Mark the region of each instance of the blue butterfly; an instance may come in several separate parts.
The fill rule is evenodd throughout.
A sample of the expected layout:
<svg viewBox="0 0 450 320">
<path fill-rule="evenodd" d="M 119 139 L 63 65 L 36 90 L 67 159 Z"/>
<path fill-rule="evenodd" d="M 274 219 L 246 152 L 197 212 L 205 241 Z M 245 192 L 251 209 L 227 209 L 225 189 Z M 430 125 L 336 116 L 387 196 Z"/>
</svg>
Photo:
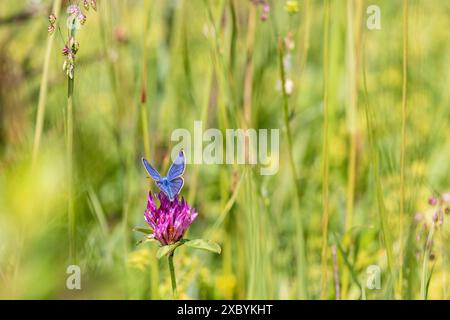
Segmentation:
<svg viewBox="0 0 450 320">
<path fill-rule="evenodd" d="M 184 184 L 184 180 L 182 176 L 185 170 L 185 157 L 184 152 L 185 151 L 181 150 L 169 169 L 166 177 L 162 177 L 157 170 L 152 167 L 146 159 L 142 158 L 143 165 L 150 176 L 156 183 L 160 190 L 166 194 L 170 201 L 173 201 L 175 197 L 180 191 Z"/>
</svg>

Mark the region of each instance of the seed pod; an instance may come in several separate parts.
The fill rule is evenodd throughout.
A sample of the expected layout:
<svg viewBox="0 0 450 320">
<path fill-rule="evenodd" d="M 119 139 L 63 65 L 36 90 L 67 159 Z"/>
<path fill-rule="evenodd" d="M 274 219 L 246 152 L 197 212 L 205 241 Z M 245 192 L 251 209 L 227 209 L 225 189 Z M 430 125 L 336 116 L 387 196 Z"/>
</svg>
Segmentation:
<svg viewBox="0 0 450 320">
<path fill-rule="evenodd" d="M 47 29 L 48 29 L 48 32 L 50 35 L 54 33 L 53 32 L 55 31 L 55 26 L 52 24 L 50 24 Z"/>
<path fill-rule="evenodd" d="M 53 23 L 54 25 L 57 19 L 56 17 L 53 13 L 49 15 L 48 19 L 51 25 L 52 24 L 53 26 Z"/>
<path fill-rule="evenodd" d="M 91 0 L 90 5 L 94 11 L 97 11 L 97 7 L 96 0 Z"/>
<path fill-rule="evenodd" d="M 66 45 L 65 45 L 62 51 L 62 54 L 66 56 L 69 54 L 70 50 L 68 46 Z"/>
<path fill-rule="evenodd" d="M 85 15 L 81 13 L 77 16 L 78 21 L 82 24 L 80 25 L 84 25 L 86 21 L 86 15 Z"/>
<path fill-rule="evenodd" d="M 435 196 L 431 196 L 428 200 L 429 205 L 434 206 L 436 206 L 438 202 L 438 200 Z"/>
</svg>

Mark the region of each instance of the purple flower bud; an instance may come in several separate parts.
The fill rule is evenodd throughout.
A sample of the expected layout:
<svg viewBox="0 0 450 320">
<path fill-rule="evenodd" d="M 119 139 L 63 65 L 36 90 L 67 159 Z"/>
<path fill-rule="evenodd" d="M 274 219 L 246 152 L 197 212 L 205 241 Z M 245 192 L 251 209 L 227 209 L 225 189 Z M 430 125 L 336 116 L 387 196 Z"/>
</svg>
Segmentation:
<svg viewBox="0 0 450 320">
<path fill-rule="evenodd" d="M 422 221 L 423 217 L 422 213 L 418 212 L 417 212 L 414 217 L 414 222 L 416 223 L 420 223 L 418 222 Z"/>
<path fill-rule="evenodd" d="M 53 26 L 53 23 L 54 25 L 57 19 L 56 17 L 53 13 L 49 15 L 48 19 L 51 25 L 52 24 Z"/>
<path fill-rule="evenodd" d="M 82 25 L 84 25 L 86 21 L 86 15 L 85 15 L 81 13 L 77 16 L 77 18 L 81 24 Z"/>
<path fill-rule="evenodd" d="M 66 45 L 65 45 L 62 51 L 62 54 L 66 56 L 70 53 L 70 50 L 68 46 Z"/>
<path fill-rule="evenodd" d="M 270 10 L 270 6 L 267 2 L 263 4 L 262 12 L 260 18 L 262 22 L 263 20 L 263 22 L 267 20 L 269 16 Z"/>
<path fill-rule="evenodd" d="M 85 10 L 89 10 L 89 1 L 88 0 L 84 0 L 83 3 L 83 7 L 84 5 Z"/>
<path fill-rule="evenodd" d="M 439 213 L 437 212 L 435 212 L 432 217 L 432 221 L 436 224 L 438 222 L 439 218 Z"/>
<path fill-rule="evenodd" d="M 90 3 L 90 4 L 94 11 L 97 11 L 97 5 L 96 0 L 91 0 Z"/>
<path fill-rule="evenodd" d="M 186 231 L 198 215 L 195 209 L 190 207 L 183 197 L 180 202 L 177 195 L 173 201 L 170 201 L 162 191 L 157 195 L 153 195 L 150 191 L 148 198 L 147 209 L 144 214 L 145 219 L 152 229 L 154 238 L 158 240 L 161 245 L 169 245 L 181 240 Z M 156 197 L 159 199 L 159 206 L 158 208 L 155 202 Z"/>
<path fill-rule="evenodd" d="M 53 34 L 53 33 L 55 30 L 55 26 L 52 24 L 50 24 L 47 29 L 49 34 Z"/>
<path fill-rule="evenodd" d="M 445 208 L 445 214 L 449 214 L 450 212 L 450 207 L 446 207 L 448 208 Z"/>
<path fill-rule="evenodd" d="M 445 203 L 449 203 L 450 201 L 450 193 L 444 193 L 442 196 L 442 201 Z"/>
<path fill-rule="evenodd" d="M 72 4 L 70 5 L 69 5 L 67 9 L 67 13 L 70 15 L 77 16 L 81 13 L 81 11 L 78 5 Z"/>
<path fill-rule="evenodd" d="M 434 206 L 436 206 L 438 202 L 438 200 L 435 196 L 431 196 L 428 200 L 429 205 Z"/>
</svg>

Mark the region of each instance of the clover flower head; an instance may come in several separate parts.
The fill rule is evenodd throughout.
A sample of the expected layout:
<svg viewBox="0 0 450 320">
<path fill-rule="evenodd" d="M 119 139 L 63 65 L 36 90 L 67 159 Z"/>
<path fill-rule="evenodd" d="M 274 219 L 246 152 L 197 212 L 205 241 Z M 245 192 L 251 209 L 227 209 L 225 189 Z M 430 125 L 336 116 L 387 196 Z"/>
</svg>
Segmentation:
<svg viewBox="0 0 450 320">
<path fill-rule="evenodd" d="M 173 201 L 170 201 L 164 193 L 160 191 L 156 196 L 150 192 L 148 198 L 147 208 L 144 214 L 145 220 L 153 230 L 153 234 L 152 237 L 159 241 L 161 245 L 170 245 L 182 239 L 186 231 L 198 215 L 197 211 L 188 204 L 182 197 L 180 202 L 178 194 Z M 159 207 L 156 202 L 157 198 L 159 201 Z"/>
</svg>

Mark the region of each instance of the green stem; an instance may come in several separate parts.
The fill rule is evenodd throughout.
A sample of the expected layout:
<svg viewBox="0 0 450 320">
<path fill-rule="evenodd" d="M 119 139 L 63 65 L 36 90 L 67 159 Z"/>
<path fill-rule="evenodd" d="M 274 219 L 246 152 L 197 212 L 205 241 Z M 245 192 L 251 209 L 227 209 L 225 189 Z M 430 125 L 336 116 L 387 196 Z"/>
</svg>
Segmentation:
<svg viewBox="0 0 450 320">
<path fill-rule="evenodd" d="M 297 258 L 298 287 L 299 299 L 307 299 L 307 292 L 305 248 L 304 231 L 303 220 L 300 211 L 300 191 L 299 182 L 293 155 L 293 150 L 292 135 L 289 123 L 289 103 L 287 94 L 285 89 L 286 79 L 283 61 L 284 52 L 283 41 L 280 37 L 279 40 L 279 63 L 281 82 L 284 110 L 284 123 L 287 137 L 289 158 L 291 173 L 294 181 L 295 193 L 296 196 L 294 201 L 295 209 L 295 215 L 297 230 L 297 239 L 299 252 Z"/>
<path fill-rule="evenodd" d="M 67 172 L 68 178 L 67 177 L 68 188 L 68 219 L 69 237 L 70 257 L 72 262 L 76 262 L 76 254 L 75 231 L 75 217 L 73 195 L 73 128 L 73 100 L 74 82 L 73 78 L 68 77 L 68 85 L 67 120 L 67 164 Z"/>
<path fill-rule="evenodd" d="M 177 297 L 177 289 L 176 280 L 175 271 L 173 263 L 173 259 L 174 253 L 171 253 L 168 257 L 169 271 L 170 269 L 171 283 L 172 287 L 173 299 L 176 299 Z"/>
<path fill-rule="evenodd" d="M 321 270 L 321 299 L 326 299 L 327 293 L 328 245 L 328 232 L 329 210 L 329 138 L 329 117 L 328 113 L 329 105 L 328 97 L 329 93 L 329 80 L 328 82 L 329 74 L 329 43 L 330 5 L 328 0 L 326 3 L 324 19 L 324 47 L 323 64 L 324 86 L 324 98 L 323 106 L 324 104 L 323 143 L 323 203 L 322 226 L 322 239 L 321 262 L 322 267 Z"/>
<path fill-rule="evenodd" d="M 34 167 L 36 161 L 39 150 L 43 127 L 47 94 L 48 80 L 50 60 L 54 39 L 54 34 L 48 37 L 44 61 L 42 78 L 40 86 L 39 96 L 36 119 L 36 123 L 34 139 L 33 148 L 32 163 Z M 55 0 L 53 3 L 52 12 L 56 15 L 54 16 L 59 16 L 60 8 L 61 4 L 61 0 Z"/>
<path fill-rule="evenodd" d="M 427 288 L 428 286 L 428 268 L 429 258 L 431 251 L 431 244 L 433 237 L 435 228 L 435 224 L 433 223 L 427 238 L 426 241 L 423 258 L 422 273 L 421 281 L 420 296 L 422 300 L 427 300 L 428 292 Z"/>
<path fill-rule="evenodd" d="M 373 126 L 372 119 L 374 118 L 369 101 L 366 71 L 366 45 L 364 45 L 364 52 L 363 56 L 364 60 L 362 65 L 363 67 L 363 82 L 365 101 L 365 109 L 369 146 L 372 162 L 372 167 L 374 171 L 374 177 L 375 183 L 379 217 L 386 253 L 389 272 L 394 284 L 395 280 L 395 276 L 393 264 L 393 257 L 391 236 L 388 228 L 385 203 L 381 181 L 381 175 L 379 163 L 379 153 L 376 148 L 377 140 L 376 142 L 375 130 Z M 391 295 L 391 290 L 389 290 L 388 295 Z"/>
<path fill-rule="evenodd" d="M 149 136 L 148 115 L 146 101 L 147 103 L 147 49 L 148 25 L 148 21 L 147 17 L 149 14 L 149 1 L 145 1 L 145 5 L 144 10 L 145 13 L 143 27 L 144 25 L 143 36 L 143 52 L 141 70 L 141 98 L 140 96 L 141 104 L 141 111 L 142 131 L 144 146 L 144 152 L 147 159 L 151 158 L 150 157 L 150 149 Z"/>
<path fill-rule="evenodd" d="M 403 265 L 404 245 L 403 241 L 404 231 L 405 199 L 405 166 L 406 132 L 407 110 L 407 82 L 408 60 L 408 0 L 404 0 L 403 13 L 403 73 L 402 96 L 401 126 L 401 139 L 400 162 L 400 217 L 399 240 L 400 247 L 399 252 L 399 275 L 397 292 L 400 299 L 402 294 L 403 272 Z"/>
</svg>

